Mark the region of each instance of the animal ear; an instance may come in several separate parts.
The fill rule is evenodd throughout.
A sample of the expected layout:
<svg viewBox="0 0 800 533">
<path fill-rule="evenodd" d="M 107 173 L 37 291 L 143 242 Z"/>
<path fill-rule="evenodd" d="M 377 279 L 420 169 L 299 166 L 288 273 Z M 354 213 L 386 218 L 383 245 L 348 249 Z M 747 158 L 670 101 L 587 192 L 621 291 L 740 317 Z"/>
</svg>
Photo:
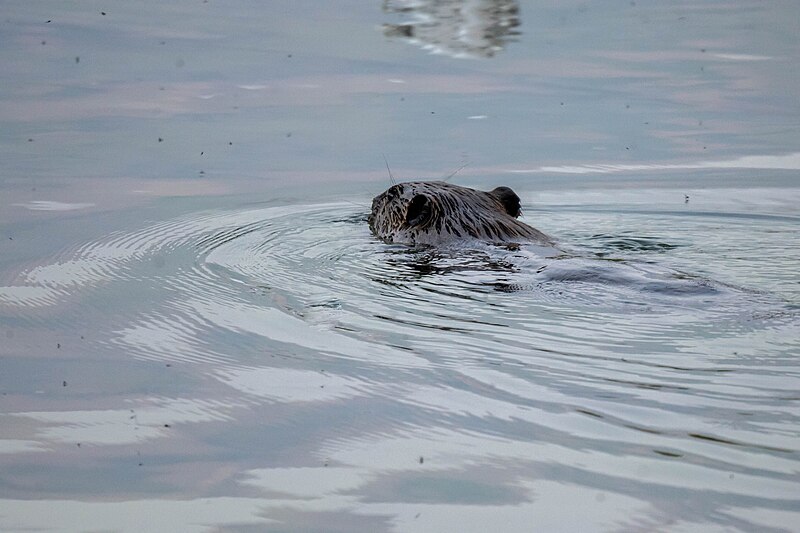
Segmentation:
<svg viewBox="0 0 800 533">
<path fill-rule="evenodd" d="M 409 203 L 406 214 L 406 223 L 410 226 L 414 226 L 421 225 L 429 219 L 431 215 L 431 203 L 428 197 L 422 194 L 416 194 Z"/>
<path fill-rule="evenodd" d="M 489 193 L 497 198 L 507 213 L 515 218 L 519 217 L 521 213 L 520 197 L 509 187 L 502 186 L 496 188 Z"/>
</svg>

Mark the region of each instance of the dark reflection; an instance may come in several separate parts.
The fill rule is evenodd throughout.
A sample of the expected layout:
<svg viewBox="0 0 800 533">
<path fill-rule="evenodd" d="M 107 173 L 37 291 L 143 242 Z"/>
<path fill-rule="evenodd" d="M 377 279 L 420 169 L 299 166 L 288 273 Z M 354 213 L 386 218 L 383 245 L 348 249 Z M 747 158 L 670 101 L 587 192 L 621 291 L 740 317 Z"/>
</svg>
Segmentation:
<svg viewBox="0 0 800 533">
<path fill-rule="evenodd" d="M 503 246 L 499 246 L 487 250 L 418 248 L 414 249 L 400 248 L 389 248 L 384 253 L 381 272 L 372 272 L 371 281 L 405 290 L 409 287 L 416 287 L 427 294 L 432 293 L 441 297 L 469 300 L 481 299 L 483 295 L 498 292 L 513 292 L 531 290 L 531 284 L 517 279 L 525 273 L 515 261 L 515 257 L 507 253 L 513 250 Z"/>
<path fill-rule="evenodd" d="M 733 440 L 711 435 L 696 433 L 688 433 L 688 436 L 693 438 L 726 445 L 740 447 L 738 446 L 749 447 L 755 449 L 760 449 L 777 452 L 788 453 L 794 453 L 795 450 L 787 448 L 775 446 L 767 446 L 756 443 L 740 442 Z"/>
<path fill-rule="evenodd" d="M 349 215 L 336 218 L 331 220 L 331 224 L 349 224 L 362 225 L 367 223 L 368 219 L 368 213 L 364 212 Z"/>
<path fill-rule="evenodd" d="M 416 249 L 387 250 L 386 269 L 387 277 L 396 281 L 407 281 L 430 277 L 442 276 L 462 272 L 514 272 L 519 269 L 509 261 L 494 257 L 483 251 L 464 249 L 455 250 L 450 253 L 446 250 L 441 250 L 430 248 L 420 248 Z"/>
<path fill-rule="evenodd" d="M 615 261 L 574 258 L 551 263 L 547 268 L 540 271 L 538 279 L 545 283 L 555 283 L 571 285 L 570 290 L 575 290 L 574 284 L 602 285 L 607 287 L 631 290 L 652 296 L 657 295 L 676 297 L 693 297 L 723 294 L 723 285 L 701 277 L 673 271 L 653 265 L 624 261 Z"/>
<path fill-rule="evenodd" d="M 472 294 L 530 292 L 548 293 L 551 297 L 596 300 L 618 300 L 630 303 L 653 304 L 657 296 L 661 303 L 681 301 L 685 305 L 700 297 L 721 297 L 725 295 L 742 294 L 743 289 L 719 283 L 700 276 L 683 273 L 651 264 L 621 259 L 613 261 L 602 258 L 582 257 L 566 254 L 555 256 L 539 256 L 500 246 L 479 250 L 463 248 L 454 249 L 390 247 L 383 250 L 380 273 L 372 272 L 372 280 L 382 284 L 400 287 L 419 281 L 459 290 L 448 291 L 449 295 L 470 298 Z"/>
<path fill-rule="evenodd" d="M 507 42 L 511 41 L 520 33 L 516 29 L 520 24 L 518 3 L 514 0 L 384 0 L 383 10 L 388 13 L 405 15 L 405 20 L 397 24 L 383 24 L 383 32 L 388 37 L 406 40 L 434 53 L 441 53 L 456 57 L 490 57 L 505 48 Z"/>
<path fill-rule="evenodd" d="M 593 243 L 589 243 L 599 248 L 607 248 L 618 251 L 635 252 L 666 252 L 678 248 L 680 244 L 665 242 L 661 239 L 656 237 L 634 235 L 627 232 L 622 232 L 619 234 L 597 234 L 592 236 Z M 599 256 L 605 255 L 606 252 L 598 252 Z"/>
<path fill-rule="evenodd" d="M 223 228 L 200 239 L 196 244 L 196 248 L 209 252 L 219 247 L 251 233 L 263 229 L 266 224 L 260 221 L 253 223 L 247 224 L 230 228 Z"/>
</svg>

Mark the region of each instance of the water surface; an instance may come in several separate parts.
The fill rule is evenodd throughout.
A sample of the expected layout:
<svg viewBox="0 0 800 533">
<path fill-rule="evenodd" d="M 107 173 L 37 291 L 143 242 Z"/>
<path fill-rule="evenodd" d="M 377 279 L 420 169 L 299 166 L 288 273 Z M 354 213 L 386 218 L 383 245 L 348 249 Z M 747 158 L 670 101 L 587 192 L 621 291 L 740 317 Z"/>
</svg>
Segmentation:
<svg viewBox="0 0 800 533">
<path fill-rule="evenodd" d="M 0 527 L 5 531 L 487 531 L 793 531 L 799 522 L 800 256 L 797 5 L 791 2 L 555 2 L 437 2 L 318 2 L 121 4 L 7 3 L 2 34 L 0 115 Z M 439 178 L 466 164 L 451 181 L 486 189 L 508 184 L 522 197 L 524 220 L 555 238 L 556 246 L 507 248 L 475 243 L 439 249 L 388 246 L 371 237 L 365 221 L 371 197 L 388 186 L 383 154 L 398 179 Z"/>
</svg>

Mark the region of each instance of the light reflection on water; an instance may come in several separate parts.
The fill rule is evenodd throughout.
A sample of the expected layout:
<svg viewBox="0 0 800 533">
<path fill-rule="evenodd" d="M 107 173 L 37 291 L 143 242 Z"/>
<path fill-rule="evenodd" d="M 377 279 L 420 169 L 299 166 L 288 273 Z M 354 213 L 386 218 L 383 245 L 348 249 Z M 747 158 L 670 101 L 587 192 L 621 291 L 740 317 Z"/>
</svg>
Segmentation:
<svg viewBox="0 0 800 533">
<path fill-rule="evenodd" d="M 798 225 L 798 2 L 708 1 L 704 3 L 476 0 L 117 3 L 105 5 L 8 0 L 0 37 L 0 160 L 0 529 L 164 531 L 267 530 L 294 531 L 716 531 L 793 530 L 800 521 L 798 480 L 800 309 Z M 364 207 L 386 184 L 381 153 L 402 178 L 434 178 L 460 167 L 453 180 L 483 188 L 510 184 L 523 198 L 526 221 L 557 238 L 557 246 L 510 249 L 483 245 L 415 250 L 381 244 L 368 234 Z"/>
<path fill-rule="evenodd" d="M 175 396 L 147 396 L 98 410 L 86 404 L 86 392 L 57 410 L 16 410 L 3 416 L 8 457 L 72 454 L 79 469 L 88 461 L 120 461 L 139 472 L 130 483 L 134 495 L 171 471 L 180 498 L 204 496 L 179 484 L 223 461 L 242 497 L 257 487 L 263 498 L 210 499 L 207 506 L 235 509 L 241 521 L 314 519 L 331 513 L 356 529 L 388 520 L 400 528 L 434 530 L 444 520 L 460 530 L 478 530 L 491 521 L 543 514 L 542 523 L 562 526 L 571 520 L 556 511 L 555 496 L 593 502 L 580 516 L 603 528 L 660 527 L 674 519 L 677 504 L 687 524 L 704 524 L 712 512 L 721 524 L 748 525 L 746 509 L 795 516 L 796 424 L 798 293 L 787 300 L 759 285 L 787 273 L 786 238 L 798 229 L 796 217 L 729 217 L 723 212 L 678 217 L 669 210 L 570 208 L 540 202 L 524 211 L 551 235 L 571 235 L 555 247 L 500 248 L 486 245 L 416 250 L 379 243 L 368 234 L 364 211 L 350 203 L 255 207 L 196 213 L 84 244 L 18 274 L 16 283 L 0 288 L 7 312 L 20 309 L 18 330 L 34 334 L 41 326 L 30 310 L 116 300 L 114 314 L 95 316 L 94 341 L 85 348 L 93 357 L 134 358 L 152 372 L 173 373 L 198 384 Z M 709 248 L 731 249 L 744 223 L 761 236 L 761 260 L 779 275 L 745 264 L 717 265 L 702 274 L 692 268 L 705 264 Z M 198 456 L 189 475 L 170 457 L 176 439 Z M 24 514 L 36 508 L 14 504 L 6 524 L 39 524 Z M 153 503 L 135 498 L 127 504 L 130 512 Z M 101 504 L 74 504 L 71 514 Z M 742 516 L 725 511 L 734 500 Z M 195 499 L 174 505 L 194 510 Z M 53 486 L 53 501 L 66 496 Z M 22 465 L 11 476 L 28 476 Z M 27 296 L 24 287 L 40 290 Z"/>
<path fill-rule="evenodd" d="M 403 39 L 433 53 L 447 54 L 453 57 L 490 57 L 504 48 L 508 41 L 520 34 L 516 29 L 520 24 L 518 3 L 513 0 L 480 0 L 476 1 L 452 0 L 429 0 L 425 1 L 385 0 L 382 5 L 385 12 L 402 14 L 405 18 L 403 22 L 396 24 L 383 24 L 383 32 L 387 37 Z"/>
</svg>

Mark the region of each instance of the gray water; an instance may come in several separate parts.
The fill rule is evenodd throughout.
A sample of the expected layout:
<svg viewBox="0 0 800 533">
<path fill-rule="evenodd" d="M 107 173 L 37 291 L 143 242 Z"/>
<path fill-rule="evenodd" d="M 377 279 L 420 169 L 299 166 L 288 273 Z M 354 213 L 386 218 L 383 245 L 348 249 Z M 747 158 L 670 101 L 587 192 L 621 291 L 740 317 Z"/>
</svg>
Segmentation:
<svg viewBox="0 0 800 533">
<path fill-rule="evenodd" d="M 5 2 L 0 44 L 0 530 L 12 531 L 798 531 L 800 522 L 800 241 L 800 38 L 800 7 L 794 2 L 456 2 L 197 2 L 158 3 Z M 453 183 L 487 189 L 509 185 L 521 196 L 525 221 L 553 237 L 555 246 L 504 247 L 470 242 L 439 249 L 385 245 L 371 236 L 365 222 L 371 198 L 389 185 L 384 154 L 398 180 L 450 177 Z"/>
</svg>

